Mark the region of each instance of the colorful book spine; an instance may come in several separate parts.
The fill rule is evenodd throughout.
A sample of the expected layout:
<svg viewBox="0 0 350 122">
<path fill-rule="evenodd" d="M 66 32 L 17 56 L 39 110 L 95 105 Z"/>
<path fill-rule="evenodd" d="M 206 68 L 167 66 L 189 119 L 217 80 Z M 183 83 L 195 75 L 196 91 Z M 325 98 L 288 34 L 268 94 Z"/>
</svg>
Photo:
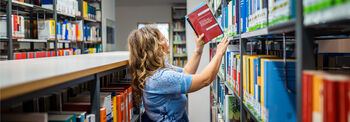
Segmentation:
<svg viewBox="0 0 350 122">
<path fill-rule="evenodd" d="M 295 68 L 296 64 L 295 60 L 288 60 L 285 62 L 281 59 L 262 59 L 261 62 L 262 74 L 261 72 L 263 82 L 264 92 L 264 104 L 262 107 L 263 110 L 262 113 L 263 120 L 271 122 L 285 121 L 292 122 L 296 121 L 296 98 L 295 89 Z"/>
</svg>

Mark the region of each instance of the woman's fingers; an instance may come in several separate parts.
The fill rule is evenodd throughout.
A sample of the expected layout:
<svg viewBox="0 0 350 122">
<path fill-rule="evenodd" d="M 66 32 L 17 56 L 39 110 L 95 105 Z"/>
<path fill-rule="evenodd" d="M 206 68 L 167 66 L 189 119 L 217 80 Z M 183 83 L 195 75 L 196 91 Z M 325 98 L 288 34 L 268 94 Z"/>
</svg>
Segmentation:
<svg viewBox="0 0 350 122">
<path fill-rule="evenodd" d="M 202 33 L 198 39 L 201 40 L 202 40 L 203 36 L 204 38 L 204 33 Z"/>
<path fill-rule="evenodd" d="M 193 32 L 195 39 L 198 39 L 198 35 L 194 32 Z"/>
</svg>

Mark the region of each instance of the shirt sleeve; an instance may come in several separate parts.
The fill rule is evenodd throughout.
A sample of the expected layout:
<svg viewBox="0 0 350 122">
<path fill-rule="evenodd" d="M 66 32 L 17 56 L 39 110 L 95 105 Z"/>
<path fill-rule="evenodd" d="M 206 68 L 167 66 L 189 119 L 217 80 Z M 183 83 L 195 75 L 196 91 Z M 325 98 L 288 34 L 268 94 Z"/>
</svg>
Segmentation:
<svg viewBox="0 0 350 122">
<path fill-rule="evenodd" d="M 158 77 L 155 83 L 151 83 L 153 84 L 149 86 L 152 87 L 153 87 L 151 91 L 152 91 L 158 94 L 184 94 L 188 92 L 192 82 L 192 75 L 182 73 L 172 70 L 167 70 L 166 72 L 165 70 L 159 78 Z"/>
<path fill-rule="evenodd" d="M 177 66 L 171 65 L 167 65 L 167 66 L 172 68 L 176 71 L 182 73 L 183 72 L 183 68 Z"/>
</svg>

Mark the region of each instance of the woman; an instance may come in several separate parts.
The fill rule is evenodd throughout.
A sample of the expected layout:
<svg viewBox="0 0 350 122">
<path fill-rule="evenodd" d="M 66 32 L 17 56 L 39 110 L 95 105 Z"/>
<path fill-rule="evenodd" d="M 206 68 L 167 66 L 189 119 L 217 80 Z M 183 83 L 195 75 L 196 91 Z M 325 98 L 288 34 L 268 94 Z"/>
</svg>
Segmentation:
<svg viewBox="0 0 350 122">
<path fill-rule="evenodd" d="M 136 103 L 140 103 L 141 98 L 144 105 L 148 117 L 154 121 L 188 121 L 187 115 L 185 111 L 185 107 L 187 102 L 186 93 L 194 92 L 209 85 L 215 78 L 219 68 L 222 57 L 224 54 L 229 43 L 229 42 L 225 36 L 221 43 L 217 45 L 217 51 L 211 62 L 205 67 L 201 73 L 195 74 L 197 70 L 200 60 L 204 45 L 201 42 L 203 37 L 203 33 L 199 38 L 195 34 L 196 46 L 196 51 L 190 59 L 183 69 L 167 64 L 166 57 L 169 53 L 169 48 L 168 41 L 155 26 L 146 26 L 131 32 L 128 38 L 128 45 L 130 53 L 129 65 L 132 78 L 133 95 Z"/>
</svg>

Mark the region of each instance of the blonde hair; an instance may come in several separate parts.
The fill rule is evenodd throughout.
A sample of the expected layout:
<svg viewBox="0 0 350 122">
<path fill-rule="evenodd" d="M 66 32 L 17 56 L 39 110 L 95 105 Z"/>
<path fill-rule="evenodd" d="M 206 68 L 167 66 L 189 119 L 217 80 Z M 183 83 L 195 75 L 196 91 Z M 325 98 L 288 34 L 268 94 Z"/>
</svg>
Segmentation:
<svg viewBox="0 0 350 122">
<path fill-rule="evenodd" d="M 128 47 L 130 52 L 129 63 L 129 70 L 131 74 L 132 78 L 132 87 L 134 100 L 137 106 L 139 105 L 146 81 L 146 79 L 154 74 L 158 69 L 166 68 L 165 63 L 165 58 L 166 54 L 161 44 L 161 32 L 154 26 L 149 25 L 136 30 L 133 30 L 130 34 L 128 38 Z"/>
</svg>

